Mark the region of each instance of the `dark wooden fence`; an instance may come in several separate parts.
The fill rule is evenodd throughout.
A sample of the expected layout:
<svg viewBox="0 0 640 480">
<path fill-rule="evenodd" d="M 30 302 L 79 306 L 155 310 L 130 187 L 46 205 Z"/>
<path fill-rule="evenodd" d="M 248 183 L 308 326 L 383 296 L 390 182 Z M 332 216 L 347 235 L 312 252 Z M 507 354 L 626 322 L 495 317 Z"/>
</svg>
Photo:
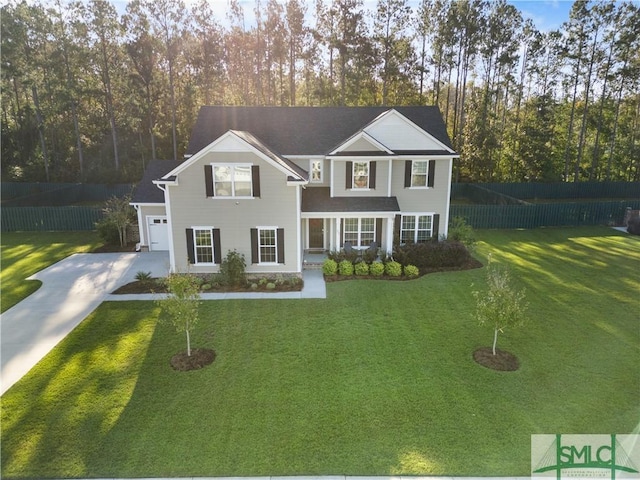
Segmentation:
<svg viewBox="0 0 640 480">
<path fill-rule="evenodd" d="M 103 217 L 102 208 L 77 206 L 62 206 L 60 207 L 2 207 L 0 212 L 1 232 L 24 231 L 86 231 L 95 230 L 95 223 Z"/>
<path fill-rule="evenodd" d="M 450 217 L 463 217 L 473 228 L 533 228 L 545 226 L 610 225 L 621 225 L 627 208 L 640 210 L 640 183 L 603 182 L 599 183 L 523 184 L 452 184 L 452 197 L 454 201 L 450 210 Z M 33 184 L 12 184 L 2 183 L 2 207 L 0 211 L 1 231 L 47 231 L 94 230 L 96 222 L 103 217 L 102 208 L 95 206 L 51 206 L 79 202 L 101 202 L 113 195 L 121 196 L 131 192 L 131 185 Z M 15 206 L 32 202 L 35 197 L 46 206 Z M 455 204 L 455 198 L 464 197 L 475 204 Z M 586 201 L 566 202 L 567 198 L 576 198 L 598 199 L 598 201 Z M 558 202 L 532 203 L 533 199 L 558 199 Z M 627 198 L 628 200 L 599 201 L 606 198 Z"/>
</svg>

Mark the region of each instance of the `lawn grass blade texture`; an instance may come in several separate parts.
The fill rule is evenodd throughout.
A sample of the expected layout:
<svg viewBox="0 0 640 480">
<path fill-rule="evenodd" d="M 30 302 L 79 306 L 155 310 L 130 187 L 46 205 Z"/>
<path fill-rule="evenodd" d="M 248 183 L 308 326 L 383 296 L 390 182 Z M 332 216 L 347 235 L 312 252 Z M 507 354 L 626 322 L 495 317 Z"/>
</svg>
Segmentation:
<svg viewBox="0 0 640 480">
<path fill-rule="evenodd" d="M 159 311 L 152 302 L 105 302 L 27 376 L 2 397 L 2 471 L 3 477 L 139 477 L 325 474 L 374 475 L 425 474 L 489 476 L 524 476 L 530 473 L 530 435 L 538 433 L 632 433 L 640 414 L 637 396 L 639 390 L 640 336 L 637 321 L 640 249 L 638 240 L 603 227 L 585 228 L 479 232 L 478 256 L 484 263 L 488 254 L 512 270 L 515 289 L 526 288 L 529 305 L 527 325 L 501 333 L 500 348 L 518 355 L 521 367 L 517 372 L 496 372 L 477 365 L 471 357 L 475 348 L 492 345 L 492 332 L 475 324 L 473 291 L 485 281 L 484 269 L 433 274 L 407 282 L 348 281 L 329 284 L 327 300 L 210 301 L 202 303 L 200 324 L 192 339 L 193 346 L 216 349 L 215 363 L 194 372 L 174 372 L 168 363 L 173 354 L 184 349 L 184 339 L 169 325 L 157 323 Z"/>
</svg>

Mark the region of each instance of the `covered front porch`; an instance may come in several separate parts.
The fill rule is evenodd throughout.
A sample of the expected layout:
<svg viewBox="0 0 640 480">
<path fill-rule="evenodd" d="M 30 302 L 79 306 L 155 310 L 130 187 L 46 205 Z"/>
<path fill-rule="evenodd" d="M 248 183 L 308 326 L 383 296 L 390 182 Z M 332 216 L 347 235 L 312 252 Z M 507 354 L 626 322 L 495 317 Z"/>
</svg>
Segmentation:
<svg viewBox="0 0 640 480">
<path fill-rule="evenodd" d="M 392 253 L 395 219 L 400 212 L 396 197 L 330 197 L 330 188 L 310 187 L 303 191 L 301 215 L 302 246 L 306 256 L 341 250 L 347 241 L 354 250 L 366 250 L 374 243 L 380 252 Z"/>
</svg>

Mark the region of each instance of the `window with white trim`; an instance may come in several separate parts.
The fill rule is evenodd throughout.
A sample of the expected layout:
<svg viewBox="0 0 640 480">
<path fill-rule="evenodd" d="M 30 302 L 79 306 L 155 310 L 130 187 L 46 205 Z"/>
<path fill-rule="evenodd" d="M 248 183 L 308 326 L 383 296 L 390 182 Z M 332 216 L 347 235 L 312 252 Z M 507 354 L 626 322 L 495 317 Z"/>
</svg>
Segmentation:
<svg viewBox="0 0 640 480">
<path fill-rule="evenodd" d="M 213 231 L 210 227 L 193 228 L 195 262 L 198 264 L 210 264 L 214 263 L 214 254 Z"/>
<path fill-rule="evenodd" d="M 375 233 L 376 223 L 375 218 L 345 218 L 343 224 L 343 242 L 350 242 L 355 247 L 365 247 L 370 245 L 375 239 Z"/>
<path fill-rule="evenodd" d="M 365 189 L 369 188 L 369 175 L 370 169 L 369 162 L 353 162 L 353 188 L 356 189 L 361 188 Z"/>
<path fill-rule="evenodd" d="M 411 187 L 427 187 L 428 171 L 428 161 L 416 161 L 412 161 L 411 178 Z"/>
<path fill-rule="evenodd" d="M 400 235 L 400 243 L 423 243 L 431 239 L 433 232 L 433 215 L 429 214 L 417 214 L 415 215 L 403 215 L 402 219 Z"/>
<path fill-rule="evenodd" d="M 231 165 L 213 165 L 214 195 L 220 197 L 228 196 L 231 197 L 252 197 L 252 174 L 251 165 L 239 164 Z"/>
<path fill-rule="evenodd" d="M 311 172 L 310 181 L 313 183 L 323 183 L 323 160 L 311 160 Z"/>
<path fill-rule="evenodd" d="M 258 228 L 258 241 L 259 263 L 277 263 L 278 256 L 277 253 L 277 228 Z"/>
</svg>

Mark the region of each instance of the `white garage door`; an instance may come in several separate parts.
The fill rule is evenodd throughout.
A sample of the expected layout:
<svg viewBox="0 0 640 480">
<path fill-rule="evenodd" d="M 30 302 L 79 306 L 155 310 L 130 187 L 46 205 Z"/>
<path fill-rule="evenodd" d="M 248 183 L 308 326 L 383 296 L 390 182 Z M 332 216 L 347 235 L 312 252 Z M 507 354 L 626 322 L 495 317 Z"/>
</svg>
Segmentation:
<svg viewBox="0 0 640 480">
<path fill-rule="evenodd" d="M 149 247 L 150 251 L 169 251 L 169 236 L 167 218 L 158 216 L 160 217 L 148 217 Z"/>
</svg>

